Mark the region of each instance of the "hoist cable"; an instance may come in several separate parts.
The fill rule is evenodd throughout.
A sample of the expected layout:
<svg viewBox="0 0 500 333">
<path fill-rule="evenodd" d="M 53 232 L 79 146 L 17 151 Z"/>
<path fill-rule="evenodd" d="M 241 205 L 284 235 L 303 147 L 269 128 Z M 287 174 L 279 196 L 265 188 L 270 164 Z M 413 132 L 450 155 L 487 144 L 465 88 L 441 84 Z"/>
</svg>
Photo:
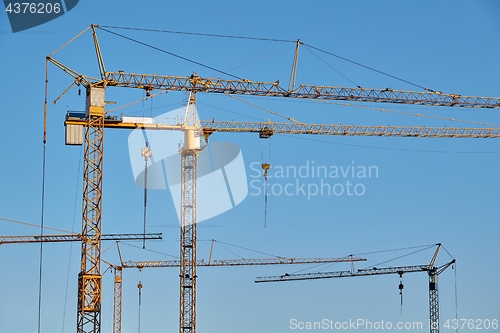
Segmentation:
<svg viewBox="0 0 500 333">
<path fill-rule="evenodd" d="M 144 203 L 143 220 L 144 218 L 143 225 L 143 249 L 145 249 L 146 231 L 147 211 L 147 172 L 148 168 L 147 163 L 147 158 L 145 162 L 144 181 Z"/>
<path fill-rule="evenodd" d="M 400 283 L 399 287 L 400 293 L 400 315 L 402 315 L 403 303 L 403 288 L 404 288 L 402 275 L 400 275 Z"/>
<path fill-rule="evenodd" d="M 141 281 L 139 281 L 138 288 L 138 333 L 140 333 L 141 329 L 141 303 L 142 295 L 141 291 L 142 289 L 142 285 Z"/>
<path fill-rule="evenodd" d="M 455 288 L 454 292 L 455 300 L 455 318 L 458 323 L 458 305 L 457 288 L 457 266 L 456 261 L 454 265 L 455 270 L 455 274 L 454 272 L 455 278 L 455 284 L 454 288 Z M 456 332 L 458 333 L 458 327 L 457 325 Z"/>
<path fill-rule="evenodd" d="M 266 228 L 267 222 L 267 210 L 268 198 L 267 177 L 265 177 L 265 187 L 264 194 L 265 198 L 264 217 L 264 228 Z"/>
<path fill-rule="evenodd" d="M 143 216 L 144 220 L 143 225 L 143 249 L 145 249 L 146 233 L 147 210 L 147 188 L 148 180 L 147 176 L 148 166 L 148 160 L 150 156 L 151 158 L 151 151 L 149 147 L 147 140 L 145 143 L 145 148 L 142 149 L 141 154 L 144 158 L 145 159 L 144 178 L 144 207 Z"/>
<path fill-rule="evenodd" d="M 45 186 L 46 164 L 46 142 L 44 142 L 43 147 L 43 151 L 42 174 L 42 182 L 41 205 L 41 213 L 40 234 L 40 238 L 43 238 L 44 228 L 44 214 L 45 192 Z M 40 333 L 41 327 L 41 319 L 42 297 L 42 278 L 43 256 L 43 242 L 40 242 L 39 261 L 39 274 L 38 297 L 38 315 L 37 332 Z"/>
<path fill-rule="evenodd" d="M 45 187 L 46 165 L 46 143 L 47 139 L 46 135 L 47 131 L 47 121 L 48 99 L 48 88 L 49 84 L 48 77 L 48 59 L 46 59 L 45 82 L 44 110 L 43 129 L 43 138 L 42 173 L 41 196 L 41 205 L 40 238 L 44 237 L 43 236 L 44 230 L 44 221 Z M 40 242 L 39 261 L 39 274 L 38 297 L 38 311 L 37 328 L 37 332 L 40 333 L 41 327 L 41 316 L 42 294 L 42 282 L 43 250 L 43 242 Z"/>
</svg>

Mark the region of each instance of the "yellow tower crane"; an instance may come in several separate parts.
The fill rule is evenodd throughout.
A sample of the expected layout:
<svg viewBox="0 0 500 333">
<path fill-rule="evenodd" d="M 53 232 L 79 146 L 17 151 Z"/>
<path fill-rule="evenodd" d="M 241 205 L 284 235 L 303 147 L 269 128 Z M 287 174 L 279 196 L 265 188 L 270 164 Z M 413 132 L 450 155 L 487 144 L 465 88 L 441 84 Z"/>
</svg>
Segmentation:
<svg viewBox="0 0 500 333">
<path fill-rule="evenodd" d="M 117 126 L 106 120 L 105 101 L 106 88 L 113 87 L 144 89 L 147 97 L 154 90 L 191 92 L 184 123 L 164 129 L 184 131 L 184 145 L 180 151 L 182 161 L 181 172 L 181 235 L 180 250 L 181 254 L 180 273 L 180 333 L 196 333 L 196 213 L 197 157 L 201 147 L 197 147 L 193 139 L 200 131 L 208 135 L 216 131 L 237 132 L 257 132 L 272 128 L 274 133 L 289 134 L 316 134 L 339 135 L 451 138 L 500 138 L 499 130 L 495 128 L 437 128 L 377 126 L 308 125 L 294 124 L 222 122 L 201 122 L 201 128 L 195 122 L 195 93 L 229 94 L 319 100 L 337 100 L 353 102 L 367 102 L 474 108 L 500 108 L 500 98 L 465 96 L 429 91 L 424 92 L 368 88 L 352 88 L 336 86 L 300 85 L 295 87 L 296 60 L 294 62 L 291 81 L 288 89 L 281 86 L 279 82 L 264 82 L 239 79 L 231 80 L 216 78 L 203 78 L 195 74 L 188 76 L 175 76 L 106 71 L 96 32 L 98 25 L 91 25 L 63 46 L 64 47 L 90 29 L 92 33 L 100 74 L 99 78 L 82 75 L 52 57 L 61 47 L 46 58 L 46 67 L 50 62 L 74 78 L 74 83 L 83 86 L 86 91 L 85 118 L 76 124 L 85 127 L 84 152 L 84 189 L 83 194 L 82 233 L 90 236 L 82 241 L 81 271 L 79 275 L 77 327 L 77 333 L 100 333 L 101 319 L 101 284 L 100 261 L 102 214 L 102 163 L 104 156 L 104 127 L 141 128 L 150 129 L 156 125 L 136 124 L 130 123 Z M 47 114 L 48 104 L 46 95 L 43 114 Z M 73 131 L 76 127 L 69 126 L 66 131 Z M 46 126 L 45 124 L 44 141 L 46 141 Z"/>
</svg>

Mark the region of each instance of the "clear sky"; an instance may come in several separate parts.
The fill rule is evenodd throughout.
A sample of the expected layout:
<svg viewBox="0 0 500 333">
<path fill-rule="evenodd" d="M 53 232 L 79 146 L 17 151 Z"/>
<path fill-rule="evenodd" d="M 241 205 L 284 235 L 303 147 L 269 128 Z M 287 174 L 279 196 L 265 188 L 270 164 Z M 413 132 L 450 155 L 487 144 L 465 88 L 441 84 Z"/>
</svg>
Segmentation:
<svg viewBox="0 0 500 333">
<path fill-rule="evenodd" d="M 210 142 L 231 142 L 241 147 L 250 193 L 237 207 L 199 224 L 199 258 L 208 258 L 211 239 L 217 239 L 213 258 L 266 257 L 264 253 L 285 257 L 335 257 L 431 244 L 441 242 L 457 261 L 456 270 L 448 269 L 440 277 L 441 324 L 454 317 L 477 320 L 500 319 L 499 223 L 500 141 L 492 139 L 443 139 L 297 136 L 275 136 L 266 142 L 254 134 L 213 134 Z M 55 20 L 23 32 L 12 34 L 6 14 L 0 14 L 2 130 L 0 134 L 0 217 L 39 225 L 41 208 L 42 143 L 45 57 L 92 23 L 103 25 L 302 41 L 307 44 L 437 91 L 467 95 L 500 97 L 500 45 L 499 1 L 384 1 L 211 1 L 81 1 L 73 10 Z M 423 273 L 404 275 L 404 304 L 400 315 L 399 276 L 392 276 L 255 284 L 255 277 L 297 272 L 306 266 L 200 268 L 198 274 L 198 331 L 233 332 L 293 332 L 290 321 L 352 320 L 428 322 L 428 277 Z M 252 121 L 284 119 L 241 101 L 247 102 L 306 123 L 472 127 L 499 126 L 498 110 L 467 109 L 383 104 L 344 105 L 285 99 L 217 96 L 198 93 L 198 110 L 201 119 Z M 108 29 L 244 79 L 273 82 L 279 80 L 286 88 L 293 58 L 294 43 L 221 38 Z M 85 101 L 75 86 L 55 105 L 49 104 L 45 206 L 45 226 L 77 232 L 81 229 L 82 148 L 64 145 L 64 119 L 66 110 L 83 110 Z M 39 244 L 0 245 L 0 284 L 3 288 L 0 300 L 0 332 L 36 332 L 38 305 Z M 129 130 L 106 130 L 102 232 L 109 233 L 143 232 L 143 190 L 135 184 L 128 149 Z M 138 280 L 142 282 L 141 332 L 174 332 L 178 330 L 179 294 L 178 269 L 124 270 L 123 333 L 138 332 Z M 79 270 L 80 246 L 76 244 L 44 244 L 42 310 L 42 332 L 75 332 L 76 322 L 77 275 Z M 107 70 L 186 76 L 196 71 L 201 77 L 231 78 L 219 72 L 144 47 L 98 29 Z M 296 82 L 307 84 L 371 87 L 423 91 L 418 87 L 374 72 L 308 47 L 301 48 Z M 168 190 L 150 190 L 148 196 L 148 232 L 163 232 L 162 242 L 148 242 L 145 251 L 138 242 L 121 245 L 125 260 L 173 259 L 179 252 L 179 229 L 173 199 Z M 84 75 L 99 74 L 89 32 L 53 57 Z M 120 110 L 126 116 L 156 116 L 183 106 L 187 93 L 171 92 Z M 330 168 L 374 167 L 372 177 L 279 177 L 278 170 L 312 165 Z M 278 194 L 280 188 L 296 189 L 298 181 L 305 185 L 358 183 L 363 195 L 304 195 L 299 190 L 290 195 Z M 102 332 L 111 332 L 113 273 L 105 272 L 103 284 Z M 53 65 L 49 69 L 49 102 L 57 98 L 73 80 Z M 271 164 L 269 184 L 276 190 L 268 198 L 267 225 L 264 229 L 264 196 L 256 188 L 262 189 L 262 175 L 256 166 L 265 161 Z M 116 107 L 145 97 L 143 91 L 110 88 L 106 100 L 118 102 Z M 0 235 L 29 235 L 39 233 L 37 228 L 0 221 Z M 417 250 L 364 254 L 369 262 L 355 264 L 361 269 Z M 427 264 L 433 255 L 433 248 L 382 265 Z M 348 263 L 311 268 L 303 272 L 349 270 Z M 115 246 L 102 255 L 109 262 L 120 263 Z M 444 250 L 436 260 L 440 265 L 452 259 Z"/>
</svg>

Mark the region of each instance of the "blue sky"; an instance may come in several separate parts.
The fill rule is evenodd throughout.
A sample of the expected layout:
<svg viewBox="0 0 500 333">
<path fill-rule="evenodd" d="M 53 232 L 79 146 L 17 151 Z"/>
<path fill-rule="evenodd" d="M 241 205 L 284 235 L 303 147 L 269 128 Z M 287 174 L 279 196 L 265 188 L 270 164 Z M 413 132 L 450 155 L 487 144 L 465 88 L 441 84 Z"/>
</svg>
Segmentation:
<svg viewBox="0 0 500 333">
<path fill-rule="evenodd" d="M 434 139 L 298 136 L 275 136 L 265 142 L 253 134 L 213 134 L 211 141 L 236 143 L 241 148 L 249 183 L 257 173 L 251 163 L 270 162 L 273 169 L 311 165 L 331 167 L 377 166 L 378 177 L 350 179 L 364 187 L 364 195 L 270 196 L 267 209 L 267 225 L 264 229 L 264 197 L 251 189 L 242 204 L 199 225 L 199 258 L 208 258 L 211 239 L 285 257 L 334 257 L 441 242 L 458 261 L 456 270 L 446 270 L 439 278 L 442 323 L 455 317 L 455 285 L 458 297 L 458 318 L 500 320 L 500 287 L 497 257 L 500 251 L 498 215 L 500 147 L 495 139 Z M 43 108 L 46 56 L 91 24 L 294 40 L 300 38 L 303 42 L 417 84 L 446 93 L 499 97 L 500 5 L 497 1 L 396 2 L 392 1 L 240 2 L 81 1 L 72 11 L 49 23 L 13 35 L 6 14 L 0 14 L 2 126 L 1 135 L 0 217 L 37 224 L 40 220 Z M 254 277 L 300 271 L 305 267 L 200 268 L 198 276 L 198 330 L 291 332 L 289 320 L 319 321 L 325 318 L 340 322 L 363 318 L 374 321 L 428 321 L 427 277 L 424 273 L 404 275 L 404 306 L 400 316 L 399 277 L 391 276 L 262 284 L 254 284 Z M 288 82 L 295 44 L 119 30 L 112 30 L 248 80 Z M 328 103 L 249 97 L 241 99 L 306 123 L 335 123 L 369 125 L 402 125 L 479 127 L 499 123 L 496 110 L 369 104 L 350 106 Z M 78 232 L 81 227 L 82 149 L 64 145 L 64 118 L 66 110 L 84 110 L 84 100 L 75 87 L 55 105 L 49 105 L 46 184 L 45 225 Z M 39 244 L 0 246 L 0 283 L 4 288 L 0 302 L 0 332 L 23 332 L 36 330 Z M 142 232 L 143 192 L 135 183 L 130 164 L 127 130 L 106 130 L 103 224 L 104 233 Z M 154 269 L 141 272 L 133 269 L 124 272 L 123 333 L 136 332 L 138 315 L 137 284 L 140 279 L 144 285 L 141 313 L 142 331 L 159 332 L 178 330 L 178 269 Z M 44 332 L 73 332 L 75 328 L 79 244 L 46 244 L 44 248 L 42 326 Z M 186 76 L 196 71 L 201 77 L 229 78 L 219 73 L 140 46 L 103 31 L 98 31 L 107 70 Z M 297 83 L 418 90 L 422 89 L 304 47 L 300 50 Z M 179 254 L 178 224 L 173 202 L 168 190 L 149 191 L 148 232 L 163 232 L 164 241 L 147 243 L 147 251 L 122 244 L 124 259 L 146 260 L 170 258 Z M 284 119 L 226 96 L 198 94 L 198 111 L 202 119 L 251 121 Z M 90 33 L 86 34 L 54 57 L 83 74 L 98 74 Z M 187 94 L 171 92 L 119 111 L 132 116 L 156 116 L 183 106 Z M 104 274 L 102 333 L 112 331 L 112 273 Z M 54 100 L 73 80 L 52 65 L 49 70 L 49 101 Z M 120 105 L 145 97 L 143 91 L 110 89 L 106 98 Z M 0 235 L 38 234 L 38 229 L 0 221 Z M 388 263 L 394 265 L 426 264 L 433 255 L 432 249 Z M 366 267 L 413 251 L 409 250 L 366 255 L 370 262 L 356 266 Z M 273 178 L 269 180 L 276 189 L 297 181 L 297 177 Z M 233 258 L 237 255 L 216 244 L 214 258 Z M 260 257 L 264 255 L 225 246 L 241 257 Z M 349 269 L 347 263 L 313 268 L 325 271 Z M 118 264 L 116 248 L 110 248 L 102 258 Z M 452 259 L 443 251 L 437 261 L 441 264 Z M 322 179 L 298 179 L 318 185 Z M 331 184 L 346 180 L 326 179 Z M 449 117 L 470 122 L 444 120 Z"/>
</svg>

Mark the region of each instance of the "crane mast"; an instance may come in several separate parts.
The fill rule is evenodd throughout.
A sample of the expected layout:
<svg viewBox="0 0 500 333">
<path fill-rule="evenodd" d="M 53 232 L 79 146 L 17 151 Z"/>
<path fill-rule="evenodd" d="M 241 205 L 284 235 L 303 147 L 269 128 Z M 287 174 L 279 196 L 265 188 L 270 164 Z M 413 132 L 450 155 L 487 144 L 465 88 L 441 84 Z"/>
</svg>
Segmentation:
<svg viewBox="0 0 500 333">
<path fill-rule="evenodd" d="M 301 85 L 295 88 L 295 72 L 288 89 L 281 87 L 279 81 L 271 82 L 252 81 L 243 79 L 231 80 L 216 78 L 203 78 L 195 74 L 188 76 L 172 76 L 118 72 L 108 72 L 105 67 L 96 32 L 97 25 L 91 25 L 100 74 L 99 78 L 83 75 L 54 59 L 52 54 L 45 59 L 65 72 L 86 89 L 86 102 L 84 156 L 84 179 L 82 229 L 82 233 L 89 236 L 82 240 L 82 252 L 81 271 L 79 275 L 77 333 L 100 333 L 101 321 L 101 285 L 100 258 L 102 215 L 102 172 L 104 153 L 104 128 L 112 125 L 106 122 L 104 109 L 105 105 L 104 95 L 106 87 L 120 87 L 142 89 L 149 95 L 152 90 L 175 91 L 191 92 L 187 111 L 196 103 L 195 92 L 320 100 L 337 100 L 353 102 L 368 102 L 475 108 L 500 108 L 500 99 L 490 97 L 464 96 L 431 91 L 421 92 L 389 89 L 355 88 L 335 86 Z M 198 151 L 192 140 L 196 131 L 203 129 L 194 122 L 188 123 L 187 116 L 183 126 L 175 128 L 183 130 L 185 135 L 184 146 L 181 150 L 181 222 L 180 317 L 180 333 L 196 333 L 196 164 Z M 303 129 L 295 134 L 320 134 L 357 135 L 435 137 L 458 137 L 499 138 L 498 130 L 492 129 L 468 129 L 464 132 L 457 129 L 451 134 L 442 129 L 436 132 L 407 127 L 403 130 L 386 127 L 377 129 L 372 127 L 368 132 L 361 128 L 352 127 L 348 128 L 341 127 L 336 129 Z M 205 132 L 206 136 L 215 131 L 238 131 L 220 123 L 220 128 L 209 128 Z M 294 134 L 293 130 L 285 129 L 283 133 Z M 247 128 L 239 131 L 256 132 Z M 84 33 L 82 32 L 70 42 Z M 294 68 L 298 61 L 294 60 Z M 45 105 L 44 114 L 47 114 Z"/>
<path fill-rule="evenodd" d="M 122 265 L 114 268 L 114 291 L 113 296 L 114 294 L 113 321 L 113 333 L 120 333 L 121 331 L 122 323 L 121 325 L 122 319 L 122 272 L 123 274 Z"/>
<path fill-rule="evenodd" d="M 196 255 L 197 239 L 196 198 L 197 176 L 197 155 L 202 149 L 196 145 L 195 138 L 195 131 L 199 130 L 197 126 L 196 101 L 196 94 L 192 91 L 190 95 L 183 126 L 184 136 L 184 141 L 183 146 L 180 152 L 181 156 L 181 204 L 180 209 L 181 213 L 180 220 L 180 291 L 180 332 L 189 333 L 196 332 Z"/>
<path fill-rule="evenodd" d="M 84 145 L 84 167 L 82 221 L 82 234 L 90 236 L 82 241 L 82 255 L 81 268 L 78 278 L 78 298 L 77 333 L 100 333 L 101 313 L 102 277 L 100 271 L 100 250 L 102 219 L 102 169 L 104 153 L 104 87 L 88 87 L 86 91 L 87 97 L 86 110 L 88 122 L 86 127 Z"/>
</svg>

